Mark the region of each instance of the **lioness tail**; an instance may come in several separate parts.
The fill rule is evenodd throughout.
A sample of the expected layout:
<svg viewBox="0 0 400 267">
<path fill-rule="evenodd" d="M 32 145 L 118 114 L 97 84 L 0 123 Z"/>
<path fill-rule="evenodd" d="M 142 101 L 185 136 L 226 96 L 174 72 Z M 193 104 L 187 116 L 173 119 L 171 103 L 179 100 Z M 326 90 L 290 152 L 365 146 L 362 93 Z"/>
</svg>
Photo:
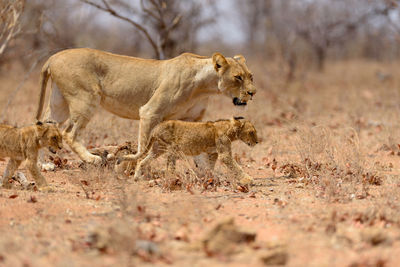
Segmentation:
<svg viewBox="0 0 400 267">
<path fill-rule="evenodd" d="M 47 83 L 50 76 L 49 61 L 50 60 L 47 60 L 43 67 L 41 71 L 39 84 L 41 89 L 40 90 L 39 100 L 38 107 L 36 115 L 36 120 L 39 120 L 41 116 L 43 108 L 45 97 Z"/>
</svg>

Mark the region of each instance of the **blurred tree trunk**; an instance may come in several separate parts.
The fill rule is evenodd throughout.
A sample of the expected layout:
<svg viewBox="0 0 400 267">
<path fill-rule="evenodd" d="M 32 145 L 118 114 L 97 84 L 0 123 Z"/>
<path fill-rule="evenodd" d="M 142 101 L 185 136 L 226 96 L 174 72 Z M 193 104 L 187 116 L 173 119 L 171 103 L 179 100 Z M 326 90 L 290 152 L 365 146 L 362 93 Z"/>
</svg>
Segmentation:
<svg viewBox="0 0 400 267">
<path fill-rule="evenodd" d="M 326 57 L 327 51 L 326 53 L 327 49 L 326 48 L 319 46 L 314 46 L 314 50 L 316 55 L 317 63 L 317 68 L 319 71 L 323 71 L 325 66 Z"/>
</svg>

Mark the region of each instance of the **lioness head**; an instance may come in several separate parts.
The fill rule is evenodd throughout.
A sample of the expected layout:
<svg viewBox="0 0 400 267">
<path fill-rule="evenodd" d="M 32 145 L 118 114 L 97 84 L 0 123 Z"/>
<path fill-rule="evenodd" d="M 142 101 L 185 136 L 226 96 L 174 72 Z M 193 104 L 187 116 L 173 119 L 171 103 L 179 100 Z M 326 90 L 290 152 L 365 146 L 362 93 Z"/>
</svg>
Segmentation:
<svg viewBox="0 0 400 267">
<path fill-rule="evenodd" d="M 248 101 L 256 94 L 256 89 L 253 83 L 253 76 L 247 67 L 245 59 L 242 55 L 237 55 L 232 58 L 225 58 L 222 54 L 218 53 L 214 53 L 212 57 L 214 66 L 219 78 L 218 83 L 218 89 L 227 96 L 231 97 L 234 105 L 246 105 Z"/>
<path fill-rule="evenodd" d="M 43 123 L 38 121 L 36 124 L 38 128 L 39 136 L 39 144 L 43 147 L 48 147 L 48 148 L 52 153 L 56 153 L 56 151 L 63 148 L 62 140 L 62 136 L 55 123 L 47 122 Z"/>
<path fill-rule="evenodd" d="M 250 121 L 246 120 L 242 117 L 236 117 L 231 120 L 232 125 L 233 124 L 237 134 L 237 138 L 241 140 L 245 143 L 250 146 L 255 146 L 258 142 L 257 132 L 254 126 Z"/>
</svg>

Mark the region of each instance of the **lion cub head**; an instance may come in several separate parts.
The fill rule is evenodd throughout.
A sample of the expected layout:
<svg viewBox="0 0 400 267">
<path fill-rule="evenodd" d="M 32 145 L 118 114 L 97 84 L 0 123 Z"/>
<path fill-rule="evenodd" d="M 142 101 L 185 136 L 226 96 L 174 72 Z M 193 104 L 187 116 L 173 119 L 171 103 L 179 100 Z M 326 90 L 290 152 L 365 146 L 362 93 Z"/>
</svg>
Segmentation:
<svg viewBox="0 0 400 267">
<path fill-rule="evenodd" d="M 215 53 L 212 57 L 214 68 L 217 73 L 219 79 L 218 82 L 218 87 L 221 92 L 230 97 L 231 97 L 234 105 L 246 105 L 249 100 L 256 94 L 256 89 L 253 83 L 253 76 L 246 64 L 245 58 L 241 55 L 237 55 L 232 58 L 225 58 L 221 53 Z"/>
<path fill-rule="evenodd" d="M 245 143 L 249 146 L 255 146 L 258 142 L 257 132 L 254 126 L 250 121 L 246 120 L 242 117 L 233 117 L 235 118 L 231 119 L 231 123 L 238 139 L 239 139 Z"/>
<path fill-rule="evenodd" d="M 52 153 L 56 153 L 56 151 L 63 148 L 62 140 L 62 136 L 55 123 L 49 122 L 41 123 L 43 122 L 38 121 L 36 124 L 39 140 L 39 145 L 42 147 L 48 147 L 48 148 Z"/>
</svg>

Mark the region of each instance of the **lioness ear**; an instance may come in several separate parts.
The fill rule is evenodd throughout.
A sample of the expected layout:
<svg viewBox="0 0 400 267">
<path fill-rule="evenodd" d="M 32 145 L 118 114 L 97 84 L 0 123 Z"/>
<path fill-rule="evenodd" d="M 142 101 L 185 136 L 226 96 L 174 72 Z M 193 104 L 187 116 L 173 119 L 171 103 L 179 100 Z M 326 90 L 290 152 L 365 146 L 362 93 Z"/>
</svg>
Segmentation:
<svg viewBox="0 0 400 267">
<path fill-rule="evenodd" d="M 222 69 L 228 65 L 228 63 L 226 59 L 222 54 L 218 53 L 214 53 L 212 57 L 215 70 L 218 72 L 221 68 Z"/>
<path fill-rule="evenodd" d="M 242 55 L 235 55 L 233 58 L 237 61 L 242 64 L 245 64 L 246 62 L 245 57 Z"/>
</svg>

